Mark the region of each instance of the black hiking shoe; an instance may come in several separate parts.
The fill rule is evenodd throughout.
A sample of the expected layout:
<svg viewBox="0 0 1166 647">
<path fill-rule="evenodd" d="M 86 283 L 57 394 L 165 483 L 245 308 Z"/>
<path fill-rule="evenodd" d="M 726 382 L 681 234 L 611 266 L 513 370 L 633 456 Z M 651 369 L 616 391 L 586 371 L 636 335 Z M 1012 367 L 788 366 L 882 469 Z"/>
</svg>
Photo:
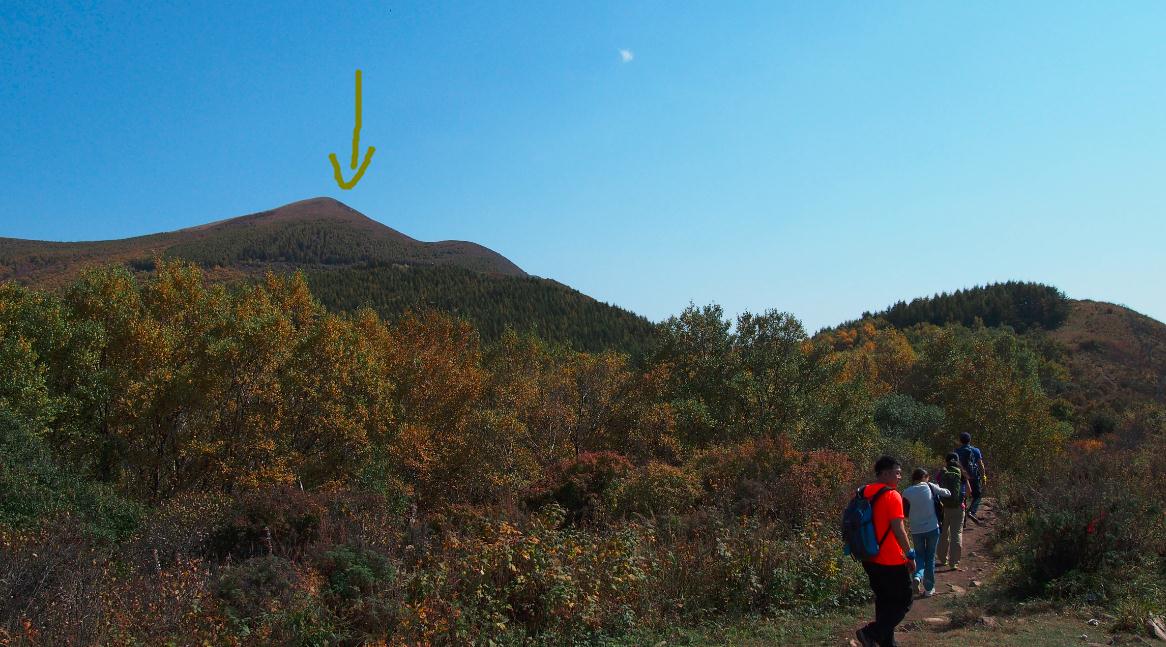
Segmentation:
<svg viewBox="0 0 1166 647">
<path fill-rule="evenodd" d="M 969 511 L 966 515 L 967 518 L 972 520 L 976 525 L 983 525 L 982 521 L 979 517 Z M 966 523 L 965 526 L 966 528 Z"/>
<path fill-rule="evenodd" d="M 856 631 L 856 639 L 862 647 L 878 647 L 876 641 L 867 634 L 864 627 Z"/>
</svg>

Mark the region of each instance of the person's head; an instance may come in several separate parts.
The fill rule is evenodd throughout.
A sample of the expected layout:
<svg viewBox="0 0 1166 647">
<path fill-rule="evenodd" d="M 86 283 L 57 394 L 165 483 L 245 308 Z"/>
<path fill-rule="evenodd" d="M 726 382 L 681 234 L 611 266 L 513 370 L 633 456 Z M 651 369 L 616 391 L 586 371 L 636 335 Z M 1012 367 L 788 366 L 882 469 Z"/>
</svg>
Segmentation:
<svg viewBox="0 0 1166 647">
<path fill-rule="evenodd" d="M 954 452 L 950 452 L 946 457 L 946 462 L 948 466 L 955 467 L 959 467 L 959 455 Z"/>
<path fill-rule="evenodd" d="M 959 440 L 962 445 L 967 445 L 971 443 L 972 438 L 970 432 L 961 432 L 959 436 Z"/>
<path fill-rule="evenodd" d="M 883 455 L 875 462 L 874 469 L 876 480 L 888 485 L 896 486 L 901 478 L 902 474 L 901 465 L 899 461 L 893 457 L 888 455 Z"/>
<path fill-rule="evenodd" d="M 929 476 L 928 472 L 925 468 L 918 467 L 913 470 L 912 477 L 912 483 L 919 483 L 928 480 Z"/>
</svg>

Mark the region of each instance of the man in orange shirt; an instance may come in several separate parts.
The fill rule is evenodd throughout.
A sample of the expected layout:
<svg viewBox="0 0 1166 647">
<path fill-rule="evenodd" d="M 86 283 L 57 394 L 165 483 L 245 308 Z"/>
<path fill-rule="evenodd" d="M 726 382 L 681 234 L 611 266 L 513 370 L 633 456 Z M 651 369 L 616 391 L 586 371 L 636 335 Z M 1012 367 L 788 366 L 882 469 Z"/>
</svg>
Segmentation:
<svg viewBox="0 0 1166 647">
<path fill-rule="evenodd" d="M 903 619 L 911 607 L 913 596 L 911 574 L 915 571 L 914 550 L 910 548 L 904 520 L 903 500 L 896 488 L 902 476 L 901 464 L 892 456 L 882 456 L 876 462 L 874 468 L 876 481 L 864 487 L 863 496 L 870 500 L 883 488 L 889 488 L 873 505 L 873 522 L 875 535 L 880 538 L 880 550 L 874 557 L 863 562 L 875 597 L 875 620 L 858 630 L 856 634 L 859 643 L 864 647 L 895 647 L 894 629 Z"/>
</svg>

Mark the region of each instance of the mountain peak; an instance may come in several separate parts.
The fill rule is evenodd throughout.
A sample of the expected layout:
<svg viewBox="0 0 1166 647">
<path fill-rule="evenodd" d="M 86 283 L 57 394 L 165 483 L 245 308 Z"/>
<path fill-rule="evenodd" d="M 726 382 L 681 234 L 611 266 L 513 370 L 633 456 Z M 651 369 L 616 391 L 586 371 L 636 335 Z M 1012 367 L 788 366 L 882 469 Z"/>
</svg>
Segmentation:
<svg viewBox="0 0 1166 647">
<path fill-rule="evenodd" d="M 294 202 L 272 209 L 179 230 L 122 240 L 69 243 L 0 239 L 0 280 L 15 280 L 29 284 L 61 284 L 85 267 L 114 263 L 146 267 L 152 257 L 183 258 L 211 268 L 222 268 L 249 275 L 273 267 L 281 269 L 299 268 L 344 267 L 367 264 L 414 265 L 455 265 L 478 273 L 508 276 L 526 276 L 526 272 L 495 251 L 473 243 L 454 241 L 427 243 L 412 238 L 370 218 L 336 199 L 321 196 Z"/>
<path fill-rule="evenodd" d="M 293 202 L 269 210 L 212 222 L 181 230 L 185 232 L 206 231 L 226 227 L 252 226 L 280 222 L 309 221 L 338 221 L 366 228 L 383 228 L 404 239 L 412 239 L 368 217 L 349 206 L 333 198 L 321 196 Z"/>
</svg>

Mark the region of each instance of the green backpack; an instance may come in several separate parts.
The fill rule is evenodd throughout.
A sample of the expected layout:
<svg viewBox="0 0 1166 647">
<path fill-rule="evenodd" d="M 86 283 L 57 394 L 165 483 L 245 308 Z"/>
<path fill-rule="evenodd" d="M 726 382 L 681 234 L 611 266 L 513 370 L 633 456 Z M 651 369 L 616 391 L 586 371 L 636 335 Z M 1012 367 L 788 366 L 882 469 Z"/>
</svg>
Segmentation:
<svg viewBox="0 0 1166 647">
<path fill-rule="evenodd" d="M 947 467 L 941 474 L 940 481 L 941 487 L 952 492 L 952 496 L 947 498 L 943 499 L 943 505 L 950 508 L 955 508 L 961 506 L 964 499 L 962 471 L 958 468 Z"/>
</svg>

